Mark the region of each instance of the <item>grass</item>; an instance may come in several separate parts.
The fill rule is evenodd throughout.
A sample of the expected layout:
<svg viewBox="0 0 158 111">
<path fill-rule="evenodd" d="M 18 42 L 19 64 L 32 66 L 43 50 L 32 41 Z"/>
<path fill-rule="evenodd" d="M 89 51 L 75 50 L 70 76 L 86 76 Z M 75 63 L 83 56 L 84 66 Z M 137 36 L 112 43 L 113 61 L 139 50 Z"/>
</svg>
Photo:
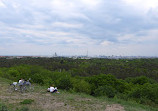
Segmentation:
<svg viewBox="0 0 158 111">
<path fill-rule="evenodd" d="M 5 105 L 1 103 L 0 104 L 0 111 L 7 111 L 8 110 L 6 105 Z"/>
<path fill-rule="evenodd" d="M 31 104 L 35 101 L 31 99 L 26 99 L 21 102 L 19 103 L 22 104 Z"/>
<path fill-rule="evenodd" d="M 97 99 L 102 99 L 103 102 L 105 100 L 109 102 L 109 104 L 120 104 L 125 107 L 123 108 L 127 111 L 158 111 L 158 105 L 157 107 L 147 106 L 149 105 L 144 105 L 137 103 L 134 101 L 126 101 L 121 99 L 115 98 L 112 99 L 104 97 L 102 97 L 104 98 L 100 97 Z"/>
<path fill-rule="evenodd" d="M 29 92 L 21 94 L 22 93 L 16 92 L 15 92 L 11 94 L 6 91 L 6 90 L 8 86 L 12 81 L 6 79 L 0 78 L 0 86 L 2 90 L 0 90 L 0 111 L 1 111 L 3 105 L 3 109 L 5 107 L 10 110 L 7 111 L 50 111 L 53 109 L 55 109 L 57 111 L 69 110 L 74 111 L 105 111 L 106 108 L 111 108 L 111 106 L 118 106 L 115 108 L 119 108 L 121 109 L 123 107 L 125 111 L 158 111 L 158 108 L 150 107 L 152 106 L 143 105 L 136 103 L 132 101 L 127 101 L 121 100 L 117 98 L 110 99 L 106 97 L 95 97 L 81 93 L 70 92 L 62 90 L 59 90 L 60 94 L 54 93 L 53 94 L 46 91 L 48 87 L 44 86 L 35 85 L 35 89 L 34 92 Z"/>
</svg>

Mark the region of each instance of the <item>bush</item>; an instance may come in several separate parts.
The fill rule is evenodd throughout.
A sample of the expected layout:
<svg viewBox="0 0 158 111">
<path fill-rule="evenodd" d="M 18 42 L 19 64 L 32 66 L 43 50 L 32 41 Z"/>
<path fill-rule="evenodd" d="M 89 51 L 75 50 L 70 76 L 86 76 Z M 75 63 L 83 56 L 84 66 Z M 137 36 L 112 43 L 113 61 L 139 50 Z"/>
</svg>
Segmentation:
<svg viewBox="0 0 158 111">
<path fill-rule="evenodd" d="M 117 79 L 115 82 L 114 88 L 118 91 L 116 92 L 122 93 L 126 93 L 131 90 L 131 88 L 130 84 L 129 84 L 126 82 L 120 79 L 121 80 Z"/>
<path fill-rule="evenodd" d="M 158 84 L 150 84 L 148 83 L 143 85 L 139 85 L 136 87 L 135 85 L 135 88 L 129 93 L 129 97 L 136 99 L 137 101 L 140 100 L 142 101 L 139 103 L 145 103 L 147 101 L 151 101 L 157 104 L 158 97 L 157 93 L 158 95 Z"/>
<path fill-rule="evenodd" d="M 49 76 L 51 80 L 51 84 L 53 84 L 57 85 L 59 81 L 60 78 L 62 78 L 62 76 L 68 74 L 64 72 L 53 71 L 55 72 L 52 72 L 50 76 Z"/>
<path fill-rule="evenodd" d="M 128 78 L 125 80 L 129 83 L 132 82 L 130 83 L 142 85 L 146 83 L 153 83 L 151 84 L 156 83 L 155 81 L 145 76 L 140 76 L 138 77 L 132 78 Z"/>
<path fill-rule="evenodd" d="M 91 85 L 87 82 L 86 81 L 81 79 L 82 80 L 78 79 L 73 79 L 73 90 L 76 92 L 82 92 L 88 94 L 92 93 L 91 92 Z"/>
<path fill-rule="evenodd" d="M 37 73 L 31 76 L 31 80 L 35 83 L 37 83 L 41 85 L 45 84 L 44 83 L 44 77 L 41 75 L 43 74 Z"/>
<path fill-rule="evenodd" d="M 86 82 L 87 80 L 90 84 L 94 84 L 95 85 L 95 89 L 101 86 L 109 85 L 110 86 L 114 87 L 115 85 L 116 80 L 115 76 L 109 74 L 105 75 L 107 74 L 99 74 L 101 75 L 97 75 L 86 78 Z"/>
<path fill-rule="evenodd" d="M 59 79 L 57 83 L 57 87 L 62 88 L 60 89 L 70 90 L 68 89 L 72 88 L 72 83 L 70 75 L 65 75 L 67 76 L 64 76 L 60 78 Z"/>
<path fill-rule="evenodd" d="M 115 91 L 122 93 L 124 93 L 128 91 L 129 89 L 130 91 L 130 85 L 126 82 L 124 80 L 116 79 L 115 76 L 109 74 L 105 75 L 107 74 L 99 74 L 101 75 L 90 76 L 92 77 L 87 77 L 85 80 L 89 82 L 89 83 L 93 85 L 92 89 L 93 89 L 92 93 L 94 93 L 94 90 L 99 88 L 101 86 L 105 86 L 105 87 L 109 86 L 113 88 L 114 90 L 115 88 Z"/>
<path fill-rule="evenodd" d="M 49 84 L 52 84 L 50 85 L 54 84 L 56 86 L 61 89 L 70 90 L 68 89 L 72 88 L 72 79 L 71 81 L 72 77 L 71 76 L 68 72 L 64 71 L 60 72 L 54 71 L 56 72 L 52 72 L 49 76 L 49 81 L 48 79 Z"/>
<path fill-rule="evenodd" d="M 107 86 L 102 86 L 98 87 L 94 92 L 96 97 L 97 96 L 106 96 L 110 98 L 113 98 L 115 96 L 116 92 L 116 91 L 113 87 L 109 86 L 105 85 Z"/>
</svg>

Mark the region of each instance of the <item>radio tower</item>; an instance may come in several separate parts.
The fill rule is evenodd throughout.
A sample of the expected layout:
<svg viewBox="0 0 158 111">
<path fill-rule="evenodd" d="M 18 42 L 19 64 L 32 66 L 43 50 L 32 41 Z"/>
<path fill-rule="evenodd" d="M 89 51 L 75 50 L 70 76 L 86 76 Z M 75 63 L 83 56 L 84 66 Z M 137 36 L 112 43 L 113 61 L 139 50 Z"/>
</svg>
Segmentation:
<svg viewBox="0 0 158 111">
<path fill-rule="evenodd" d="M 55 51 L 54 57 L 57 57 L 57 53 Z"/>
<path fill-rule="evenodd" d="M 88 58 L 88 49 L 87 51 L 87 55 L 86 55 Z"/>
</svg>

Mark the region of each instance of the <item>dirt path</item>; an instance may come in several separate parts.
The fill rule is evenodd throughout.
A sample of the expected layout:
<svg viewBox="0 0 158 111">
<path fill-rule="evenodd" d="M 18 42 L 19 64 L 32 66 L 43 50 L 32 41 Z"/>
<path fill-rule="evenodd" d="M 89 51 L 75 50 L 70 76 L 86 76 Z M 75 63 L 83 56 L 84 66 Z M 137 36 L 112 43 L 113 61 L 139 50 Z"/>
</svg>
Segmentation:
<svg viewBox="0 0 158 111">
<path fill-rule="evenodd" d="M 104 111 L 125 111 L 123 106 L 122 106 L 119 104 L 114 104 L 110 105 L 107 105 L 106 110 Z"/>
</svg>

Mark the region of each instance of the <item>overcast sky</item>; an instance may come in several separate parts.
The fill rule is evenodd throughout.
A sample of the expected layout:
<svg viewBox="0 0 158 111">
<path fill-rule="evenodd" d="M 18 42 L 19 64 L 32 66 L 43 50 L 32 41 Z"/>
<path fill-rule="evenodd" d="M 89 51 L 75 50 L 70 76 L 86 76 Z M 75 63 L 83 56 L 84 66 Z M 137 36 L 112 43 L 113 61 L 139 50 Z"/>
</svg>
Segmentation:
<svg viewBox="0 0 158 111">
<path fill-rule="evenodd" d="M 45 55 L 52 56 L 55 52 L 59 55 L 86 55 L 88 50 L 88 55 L 92 56 L 97 55 L 105 55 L 109 56 L 111 55 L 134 56 L 158 56 L 158 0 L 0 0 L 0 55 Z"/>
</svg>

